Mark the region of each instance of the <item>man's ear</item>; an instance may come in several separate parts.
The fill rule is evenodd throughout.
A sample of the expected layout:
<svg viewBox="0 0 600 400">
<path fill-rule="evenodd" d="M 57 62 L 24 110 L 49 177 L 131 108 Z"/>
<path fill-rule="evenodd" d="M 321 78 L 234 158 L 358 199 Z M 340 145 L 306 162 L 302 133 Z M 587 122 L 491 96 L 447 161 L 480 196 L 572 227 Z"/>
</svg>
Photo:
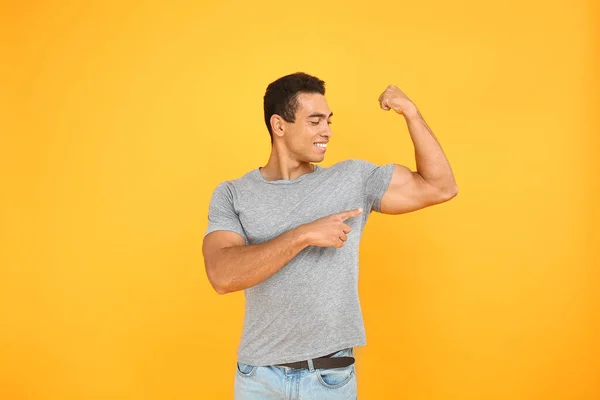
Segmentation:
<svg viewBox="0 0 600 400">
<path fill-rule="evenodd" d="M 279 137 L 283 136 L 285 129 L 285 122 L 282 117 L 276 114 L 273 114 L 270 119 L 270 122 L 273 135 L 277 135 Z"/>
</svg>

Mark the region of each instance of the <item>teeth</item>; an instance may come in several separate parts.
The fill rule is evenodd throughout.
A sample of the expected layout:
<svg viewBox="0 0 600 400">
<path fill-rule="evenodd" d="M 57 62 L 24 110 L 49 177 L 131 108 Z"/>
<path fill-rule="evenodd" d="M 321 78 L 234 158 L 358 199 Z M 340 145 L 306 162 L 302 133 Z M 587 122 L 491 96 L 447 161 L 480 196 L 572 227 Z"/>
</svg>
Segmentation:
<svg viewBox="0 0 600 400">
<path fill-rule="evenodd" d="M 315 145 L 319 147 L 326 148 L 327 146 L 327 144 L 323 143 L 315 143 Z"/>
</svg>

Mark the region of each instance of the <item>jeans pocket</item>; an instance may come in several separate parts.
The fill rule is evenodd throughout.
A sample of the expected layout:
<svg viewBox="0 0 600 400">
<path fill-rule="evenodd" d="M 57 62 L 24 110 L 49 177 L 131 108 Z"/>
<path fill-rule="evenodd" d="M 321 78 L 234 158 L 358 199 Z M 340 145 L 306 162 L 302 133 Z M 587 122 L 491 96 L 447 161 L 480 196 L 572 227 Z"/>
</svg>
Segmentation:
<svg viewBox="0 0 600 400">
<path fill-rule="evenodd" d="M 354 364 L 345 367 L 324 369 L 317 369 L 316 371 L 319 382 L 324 386 L 332 389 L 341 387 L 347 384 L 353 377 L 355 373 Z M 352 357 L 353 353 L 352 349 L 345 349 L 336 353 L 331 357 Z"/>
<path fill-rule="evenodd" d="M 238 375 L 242 376 L 243 377 L 248 377 L 252 376 L 255 372 L 257 368 L 257 366 L 255 366 L 247 364 L 237 361 L 236 364 L 236 368 Z"/>
<path fill-rule="evenodd" d="M 317 369 L 316 371 L 319 382 L 324 386 L 332 389 L 341 387 L 347 384 L 353 377 L 355 373 L 354 364 L 346 367 L 326 369 Z"/>
</svg>

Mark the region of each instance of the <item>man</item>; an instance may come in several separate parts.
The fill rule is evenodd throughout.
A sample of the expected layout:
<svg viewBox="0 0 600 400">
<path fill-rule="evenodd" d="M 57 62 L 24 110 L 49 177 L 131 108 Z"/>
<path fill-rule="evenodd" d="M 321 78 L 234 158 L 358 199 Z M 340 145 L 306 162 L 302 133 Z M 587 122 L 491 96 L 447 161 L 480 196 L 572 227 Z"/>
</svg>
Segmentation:
<svg viewBox="0 0 600 400">
<path fill-rule="evenodd" d="M 322 80 L 301 72 L 283 77 L 269 84 L 264 97 L 264 115 L 273 148 L 266 166 L 257 168 L 237 179 L 223 182 L 214 190 L 209 207 L 209 223 L 203 243 L 203 252 L 208 279 L 219 295 L 244 289 L 246 304 L 243 332 L 239 348 L 234 389 L 236 399 L 353 399 L 357 397 L 353 347 L 367 345 L 358 295 L 358 250 L 361 234 L 370 211 L 387 214 L 401 214 L 444 202 L 456 196 L 457 188 L 451 168 L 440 146 L 415 105 L 399 88 L 390 85 L 379 97 L 380 107 L 386 111 L 392 110 L 404 116 L 415 148 L 417 172 L 393 163 L 381 166 L 362 160 L 345 160 L 327 168 L 312 164 L 322 162 L 333 133 L 330 128 L 332 114 L 324 97 L 325 88 Z"/>
</svg>

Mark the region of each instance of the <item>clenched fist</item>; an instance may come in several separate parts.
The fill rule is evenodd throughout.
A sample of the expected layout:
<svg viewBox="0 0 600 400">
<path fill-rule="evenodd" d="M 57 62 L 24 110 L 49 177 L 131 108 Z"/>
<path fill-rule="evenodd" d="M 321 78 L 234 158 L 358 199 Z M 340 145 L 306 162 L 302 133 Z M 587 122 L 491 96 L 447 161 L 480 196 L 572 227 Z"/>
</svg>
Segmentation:
<svg viewBox="0 0 600 400">
<path fill-rule="evenodd" d="M 408 117 L 415 115 L 418 112 L 416 107 L 406 94 L 400 90 L 397 86 L 389 85 L 384 92 L 380 95 L 378 100 L 382 109 L 386 111 L 392 109 L 398 113 Z"/>
<path fill-rule="evenodd" d="M 316 220 L 310 223 L 302 225 L 301 228 L 307 235 L 309 245 L 320 247 L 334 247 L 339 248 L 343 247 L 344 243 L 347 239 L 347 234 L 351 233 L 351 229 L 344 221 L 355 216 L 359 215 L 364 211 L 360 208 L 330 215 Z"/>
</svg>

